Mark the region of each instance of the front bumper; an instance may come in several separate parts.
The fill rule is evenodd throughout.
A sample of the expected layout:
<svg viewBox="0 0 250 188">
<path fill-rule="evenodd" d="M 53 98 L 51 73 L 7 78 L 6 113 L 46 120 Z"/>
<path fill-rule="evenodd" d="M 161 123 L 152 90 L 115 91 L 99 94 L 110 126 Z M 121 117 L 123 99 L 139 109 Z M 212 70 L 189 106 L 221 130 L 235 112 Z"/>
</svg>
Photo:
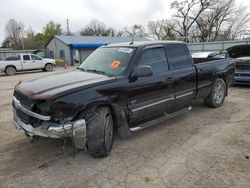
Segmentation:
<svg viewBox="0 0 250 188">
<path fill-rule="evenodd" d="M 56 138 L 62 138 L 69 137 L 73 137 L 75 132 L 78 132 L 76 131 L 81 130 L 81 135 L 84 139 L 86 136 L 86 123 L 84 119 L 77 120 L 77 121 L 64 124 L 57 124 L 50 122 L 43 122 L 42 121 L 41 126 L 37 127 L 36 128 L 29 124 L 27 124 L 21 121 L 20 117 L 19 119 L 14 109 L 13 113 L 14 125 L 17 129 L 22 130 L 27 134 L 31 136 L 35 135 L 43 137 Z"/>
<path fill-rule="evenodd" d="M 242 76 L 236 75 L 238 76 L 234 76 L 234 84 L 249 85 L 250 85 L 250 74 L 247 78 L 247 76 Z"/>
</svg>

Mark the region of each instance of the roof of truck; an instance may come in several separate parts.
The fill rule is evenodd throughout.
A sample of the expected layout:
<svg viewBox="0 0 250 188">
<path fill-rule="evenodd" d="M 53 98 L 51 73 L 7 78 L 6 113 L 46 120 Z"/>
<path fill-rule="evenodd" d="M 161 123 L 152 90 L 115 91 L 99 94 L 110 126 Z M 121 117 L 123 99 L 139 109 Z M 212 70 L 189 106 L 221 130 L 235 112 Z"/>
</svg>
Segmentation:
<svg viewBox="0 0 250 188">
<path fill-rule="evenodd" d="M 114 46 L 132 47 L 142 47 L 150 45 L 168 44 L 185 44 L 184 42 L 180 41 L 134 41 L 133 43 L 129 42 L 117 43 L 115 43 L 107 45 L 108 47 L 110 46 L 114 47 L 112 46 L 116 47 Z"/>
</svg>

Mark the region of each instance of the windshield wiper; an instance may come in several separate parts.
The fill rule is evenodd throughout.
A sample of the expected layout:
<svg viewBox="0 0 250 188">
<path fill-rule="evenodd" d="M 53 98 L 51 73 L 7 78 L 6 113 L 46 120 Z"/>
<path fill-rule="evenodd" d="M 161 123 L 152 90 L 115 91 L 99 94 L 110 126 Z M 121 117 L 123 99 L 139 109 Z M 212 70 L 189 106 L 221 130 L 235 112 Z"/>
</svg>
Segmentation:
<svg viewBox="0 0 250 188">
<path fill-rule="evenodd" d="M 79 67 L 77 68 L 83 71 L 90 72 L 94 72 L 94 73 L 106 75 L 107 74 L 103 71 L 94 69 L 86 69 Z"/>
<path fill-rule="evenodd" d="M 99 74 L 101 74 L 105 75 L 107 74 L 103 71 L 94 69 L 87 69 L 87 71 L 92 72 Z"/>
</svg>

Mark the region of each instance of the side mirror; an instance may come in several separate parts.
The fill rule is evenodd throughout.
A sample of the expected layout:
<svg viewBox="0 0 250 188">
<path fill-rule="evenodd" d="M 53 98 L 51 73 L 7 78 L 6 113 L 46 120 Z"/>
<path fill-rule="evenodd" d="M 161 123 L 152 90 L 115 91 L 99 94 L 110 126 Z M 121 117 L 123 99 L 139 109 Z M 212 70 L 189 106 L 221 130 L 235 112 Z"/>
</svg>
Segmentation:
<svg viewBox="0 0 250 188">
<path fill-rule="evenodd" d="M 139 77 L 148 77 L 153 75 L 153 72 L 151 67 L 149 66 L 136 66 L 133 71 L 132 73 L 132 77 L 136 78 Z"/>
</svg>

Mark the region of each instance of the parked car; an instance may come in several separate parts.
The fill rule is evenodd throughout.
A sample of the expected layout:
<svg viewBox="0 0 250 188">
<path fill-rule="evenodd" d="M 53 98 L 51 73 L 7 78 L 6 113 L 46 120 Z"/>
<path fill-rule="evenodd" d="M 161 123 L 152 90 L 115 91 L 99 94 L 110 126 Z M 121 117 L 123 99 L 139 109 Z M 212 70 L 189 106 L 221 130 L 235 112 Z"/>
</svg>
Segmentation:
<svg viewBox="0 0 250 188">
<path fill-rule="evenodd" d="M 92 53 L 81 65 L 78 69 L 70 72 L 19 83 L 15 88 L 13 96 L 13 105 L 15 126 L 30 135 L 36 135 L 44 137 L 59 138 L 71 137 L 77 148 L 87 148 L 90 154 L 95 157 L 104 157 L 110 153 L 113 142 L 113 130 L 115 126 L 120 136 L 125 137 L 134 132 L 181 114 L 191 109 L 190 103 L 196 99 L 203 99 L 206 105 L 213 107 L 220 107 L 228 93 L 228 86 L 233 82 L 234 64 L 233 59 L 224 59 L 202 63 L 194 64 L 186 44 L 182 42 L 165 42 L 147 42 L 114 44 L 99 48 Z"/>
<path fill-rule="evenodd" d="M 248 44 L 246 45 L 240 45 L 231 47 L 227 49 L 227 56 L 235 59 L 236 63 L 236 67 L 234 84 L 246 85 L 250 85 L 250 45 Z"/>
<path fill-rule="evenodd" d="M 40 56 L 33 54 L 19 54 L 21 55 L 16 55 L 8 57 L 1 61 L 0 62 L 0 72 L 5 72 L 6 74 L 11 76 L 12 75 L 16 74 L 16 72 L 21 71 L 32 70 L 41 69 L 45 71 L 53 71 L 53 67 L 55 66 L 55 60 L 52 59 L 42 58 Z"/>
<path fill-rule="evenodd" d="M 215 52 L 211 52 L 210 51 L 206 52 L 197 52 L 192 54 L 192 58 L 195 59 L 195 64 L 196 62 L 200 63 L 204 62 L 217 60 L 226 58 L 226 53 Z"/>
<path fill-rule="evenodd" d="M 225 58 L 226 54 L 225 53 L 215 52 L 197 52 L 192 54 L 192 58 L 212 58 L 214 59 Z"/>
<path fill-rule="evenodd" d="M 249 85 L 250 85 L 250 56 L 246 57 L 244 57 L 236 58 L 236 68 L 234 80 L 234 84 Z"/>
</svg>

